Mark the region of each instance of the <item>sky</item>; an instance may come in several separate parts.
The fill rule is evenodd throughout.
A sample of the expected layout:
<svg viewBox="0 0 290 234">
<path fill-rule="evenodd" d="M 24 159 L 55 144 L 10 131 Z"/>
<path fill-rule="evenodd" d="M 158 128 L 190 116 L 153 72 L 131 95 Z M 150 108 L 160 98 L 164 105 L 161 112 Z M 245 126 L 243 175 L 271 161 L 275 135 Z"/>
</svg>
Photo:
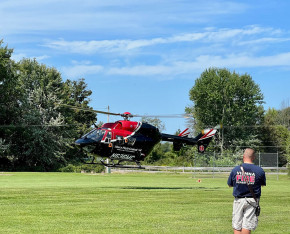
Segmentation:
<svg viewBox="0 0 290 234">
<path fill-rule="evenodd" d="M 39 62 L 55 68 L 60 71 L 64 80 L 68 79 L 75 80 L 83 78 L 92 92 L 90 104 L 94 109 L 104 111 L 109 107 L 111 112 L 122 113 L 127 111 L 133 114 L 152 115 L 183 114 L 185 107 L 193 105 L 189 98 L 189 91 L 193 86 L 195 81 L 205 69 L 212 67 L 225 68 L 240 74 L 248 73 L 259 86 L 264 96 L 265 109 L 272 108 L 281 109 L 283 100 L 289 103 L 290 97 L 290 19 L 289 15 L 290 1 L 250 0 L 239 1 L 223 0 L 148 0 L 144 1 L 134 0 L 84 0 L 80 1 L 76 0 L 1 0 L 0 9 L 0 37 L 8 47 L 14 49 L 13 59 L 18 61 L 24 58 L 34 58 Z M 185 119 L 161 119 L 165 126 L 165 132 L 172 134 L 178 129 L 183 130 L 186 126 Z M 98 114 L 98 120 L 106 122 L 108 117 Z M 116 121 L 120 118 L 111 116 L 109 121 Z"/>
</svg>

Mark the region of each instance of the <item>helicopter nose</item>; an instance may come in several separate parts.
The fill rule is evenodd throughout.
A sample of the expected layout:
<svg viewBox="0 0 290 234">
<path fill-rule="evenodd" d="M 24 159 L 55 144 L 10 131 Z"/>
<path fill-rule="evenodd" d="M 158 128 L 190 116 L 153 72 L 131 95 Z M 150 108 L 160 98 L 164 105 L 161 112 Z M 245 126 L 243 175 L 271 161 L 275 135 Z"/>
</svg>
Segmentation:
<svg viewBox="0 0 290 234">
<path fill-rule="evenodd" d="M 89 145 L 91 145 L 95 143 L 95 141 L 89 138 L 81 138 L 75 141 L 75 145 L 80 146 L 78 147 L 83 147 Z"/>
</svg>

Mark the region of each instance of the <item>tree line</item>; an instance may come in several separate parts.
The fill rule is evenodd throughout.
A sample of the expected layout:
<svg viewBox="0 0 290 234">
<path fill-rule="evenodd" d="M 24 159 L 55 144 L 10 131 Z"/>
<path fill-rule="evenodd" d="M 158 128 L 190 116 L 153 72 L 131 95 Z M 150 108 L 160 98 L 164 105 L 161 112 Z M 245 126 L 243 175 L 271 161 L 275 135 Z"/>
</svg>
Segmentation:
<svg viewBox="0 0 290 234">
<path fill-rule="evenodd" d="M 34 59 L 25 58 L 16 63 L 12 58 L 13 50 L 4 45 L 1 39 L 0 44 L 0 170 L 54 171 L 71 164 L 80 164 L 81 153 L 71 145 L 76 139 L 89 130 L 96 121 L 96 114 L 91 112 L 77 111 L 59 104 L 65 104 L 92 109 L 89 105 L 92 91 L 88 89 L 84 79 L 74 80 L 63 80 L 60 73 L 55 69 L 39 63 Z M 290 110 L 289 103 L 285 102 L 282 110 L 270 109 L 265 111 L 263 107 L 263 95 L 259 87 L 249 74 L 237 74 L 226 69 L 208 68 L 198 77 L 189 92 L 189 98 L 193 105 L 184 108 L 186 112 L 194 115 L 194 121 L 188 123 L 194 136 L 202 129 L 220 124 L 224 125 L 218 137 L 208 148 L 208 152 L 217 152 L 220 156 L 216 160 L 222 164 L 229 164 L 234 163 L 233 156 L 245 146 L 257 147 L 264 152 L 280 152 L 280 164 L 285 165 L 290 159 Z M 190 165 L 197 152 L 196 147 L 184 147 L 178 152 L 173 151 L 171 143 L 163 143 L 157 145 L 144 163 L 172 165 Z M 148 118 L 143 120 L 163 129 L 164 125 L 161 120 Z M 209 162 L 213 159 L 204 154 L 203 158 Z"/>
</svg>

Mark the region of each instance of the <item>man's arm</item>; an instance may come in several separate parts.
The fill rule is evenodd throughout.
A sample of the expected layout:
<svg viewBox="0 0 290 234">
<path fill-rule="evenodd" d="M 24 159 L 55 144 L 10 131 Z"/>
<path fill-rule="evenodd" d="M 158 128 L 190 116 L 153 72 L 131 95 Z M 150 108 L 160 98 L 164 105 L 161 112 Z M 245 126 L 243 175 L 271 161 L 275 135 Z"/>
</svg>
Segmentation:
<svg viewBox="0 0 290 234">
<path fill-rule="evenodd" d="M 233 187 L 233 180 L 232 179 L 233 171 L 231 171 L 230 175 L 229 175 L 227 183 L 229 187 Z"/>
<path fill-rule="evenodd" d="M 266 179 L 265 172 L 263 172 L 262 180 L 261 185 L 262 186 L 266 186 Z"/>
</svg>

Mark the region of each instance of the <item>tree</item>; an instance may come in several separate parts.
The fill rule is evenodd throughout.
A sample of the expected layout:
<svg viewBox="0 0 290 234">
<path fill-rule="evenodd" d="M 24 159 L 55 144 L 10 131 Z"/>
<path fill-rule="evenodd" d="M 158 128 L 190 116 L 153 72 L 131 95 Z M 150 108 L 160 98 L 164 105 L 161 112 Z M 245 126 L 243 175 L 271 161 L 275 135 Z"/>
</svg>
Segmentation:
<svg viewBox="0 0 290 234">
<path fill-rule="evenodd" d="M 13 50 L 8 48 L 8 46 L 2 46 L 4 40 L 0 40 L 0 168 L 6 169 L 9 162 L 7 155 L 11 149 L 11 137 L 13 137 L 13 130 L 8 126 L 15 124 L 15 123 L 19 117 L 19 101 L 20 91 L 17 86 L 18 80 L 18 76 L 15 62 L 11 58 Z"/>
<path fill-rule="evenodd" d="M 61 102 L 72 106 L 81 107 L 87 109 L 93 109 L 88 105 L 90 101 L 89 97 L 92 93 L 92 91 L 87 89 L 87 85 L 84 80 L 85 79 L 81 79 L 77 81 L 65 80 L 64 84 Z M 81 123 L 83 124 L 74 128 L 79 132 L 83 133 L 87 132 L 89 127 L 96 122 L 96 114 L 92 112 L 79 111 L 66 107 L 61 107 L 60 105 L 59 109 L 66 117 L 66 124 L 72 124 Z"/>
<path fill-rule="evenodd" d="M 12 49 L 8 49 L 8 46 L 2 47 L 3 41 L 4 40 L 0 40 L 0 125 L 7 125 L 12 124 L 15 118 L 18 114 L 18 109 L 19 105 L 18 101 L 19 93 L 19 89 L 17 89 L 18 75 L 16 69 L 16 64 L 11 58 L 13 51 Z"/>
<path fill-rule="evenodd" d="M 39 64 L 36 60 L 24 59 L 17 64 L 18 83 L 17 86 L 21 91 L 21 95 L 18 100 L 19 106 L 19 116 L 13 130 L 13 136 L 11 139 L 13 146 L 10 157 L 13 164 L 14 169 L 23 170 L 37 170 L 46 171 L 54 169 L 65 163 L 64 155 L 69 144 L 68 138 L 64 137 L 64 129 L 60 127 L 64 122 L 65 118 L 56 108 L 55 104 L 59 101 L 63 86 L 60 74 L 53 68 L 49 68 L 44 65 Z"/>
<path fill-rule="evenodd" d="M 273 108 L 269 108 L 266 113 L 264 117 L 264 126 L 262 130 L 262 137 L 263 145 L 267 147 L 267 152 L 275 152 L 279 151 L 279 162 L 280 166 L 285 165 L 288 160 L 288 164 L 290 160 L 290 132 L 288 126 L 287 117 L 289 120 L 289 115 L 287 116 L 288 111 L 289 107 L 281 110 L 277 110 Z"/>
<path fill-rule="evenodd" d="M 290 103 L 288 98 L 288 101 L 283 101 L 281 106 L 282 106 L 281 110 L 278 110 L 277 123 L 284 126 L 289 130 L 290 130 Z"/>
<path fill-rule="evenodd" d="M 251 127 L 261 123 L 263 115 L 263 109 L 262 105 L 263 101 L 263 96 L 258 85 L 253 81 L 250 75 L 246 74 L 240 75 L 225 69 L 210 68 L 204 71 L 199 78 L 196 79 L 194 84 L 189 93 L 190 100 L 193 101 L 193 107 L 186 107 L 186 112 L 194 114 L 196 124 L 195 129 L 200 130 L 208 126 L 214 126 L 222 122 L 223 128 L 221 131 L 221 150 L 232 147 L 235 140 L 243 139 L 244 142 L 250 141 L 257 136 L 257 131 Z"/>
<path fill-rule="evenodd" d="M 66 128 L 66 134 L 71 140 L 72 143 L 76 137 L 78 138 L 91 130 L 91 126 L 97 121 L 96 114 L 92 112 L 80 111 L 66 107 L 59 106 L 58 109 L 62 114 L 65 118 L 65 123 L 71 128 Z M 84 80 L 85 79 L 81 79 L 77 81 L 65 80 L 64 84 L 62 96 L 61 103 L 83 108 L 88 109 L 93 109 L 89 105 L 90 100 L 89 97 L 92 93 L 92 91 L 87 89 L 87 85 Z M 84 157 L 80 151 L 75 147 L 68 147 L 65 156 L 66 160 L 79 161 L 80 157 Z"/>
<path fill-rule="evenodd" d="M 74 155 L 75 151 L 71 146 L 75 139 L 79 137 L 81 133 L 89 130 L 91 125 L 96 119 L 96 114 L 88 112 L 80 111 L 62 107 L 56 104 L 61 103 L 88 108 L 89 98 L 92 92 L 87 90 L 87 86 L 84 80 L 63 82 L 60 73 L 54 68 L 50 68 L 43 64 L 39 64 L 36 60 L 24 59 L 16 64 L 11 58 L 13 51 L 6 46 L 1 48 L 2 41 L 0 41 L 0 132 L 0 168 L 14 170 L 37 170 L 46 171 L 53 170 L 66 165 L 71 161 L 75 159 Z"/>
<path fill-rule="evenodd" d="M 75 160 L 76 154 L 76 149 L 71 147 L 71 143 L 82 134 L 90 129 L 91 124 L 96 120 L 96 114 L 88 112 L 80 111 L 69 108 L 63 108 L 56 104 L 61 103 L 88 108 L 89 98 L 92 92 L 88 90 L 84 80 L 63 82 L 60 74 L 56 69 L 40 64 L 35 60 L 24 59 L 19 64 L 19 82 L 24 94 L 21 101 L 22 105 L 22 122 L 29 126 L 34 125 L 34 127 L 28 127 L 22 130 L 20 135 L 24 135 L 22 144 L 16 144 L 21 147 L 18 152 L 17 165 L 21 164 L 26 165 L 30 168 L 38 168 L 38 170 L 52 170 L 62 165 L 66 165 L 70 160 Z"/>
</svg>

